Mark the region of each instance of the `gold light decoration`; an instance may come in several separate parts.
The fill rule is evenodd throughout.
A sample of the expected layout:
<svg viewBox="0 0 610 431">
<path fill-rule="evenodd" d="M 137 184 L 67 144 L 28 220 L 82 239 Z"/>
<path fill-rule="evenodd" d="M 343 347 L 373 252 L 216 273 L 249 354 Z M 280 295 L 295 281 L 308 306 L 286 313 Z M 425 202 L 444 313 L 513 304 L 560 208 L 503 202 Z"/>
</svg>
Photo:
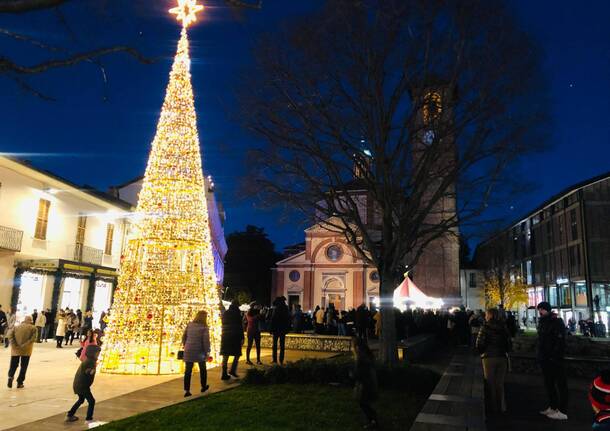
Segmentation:
<svg viewBox="0 0 610 431">
<path fill-rule="evenodd" d="M 199 310 L 207 310 L 211 344 L 211 355 L 216 362 L 219 358 L 221 330 L 219 289 L 215 272 L 211 233 L 208 222 L 208 213 L 190 71 L 189 45 L 186 28 L 195 20 L 195 13 L 203 8 L 193 1 L 179 0 L 179 7 L 172 10 L 182 22 L 183 27 L 168 86 L 137 206 L 134 231 L 121 258 L 121 270 L 103 346 L 101 365 L 101 372 L 127 374 L 172 374 L 182 372 L 182 362 L 176 358 L 180 349 L 183 330 Z"/>
</svg>

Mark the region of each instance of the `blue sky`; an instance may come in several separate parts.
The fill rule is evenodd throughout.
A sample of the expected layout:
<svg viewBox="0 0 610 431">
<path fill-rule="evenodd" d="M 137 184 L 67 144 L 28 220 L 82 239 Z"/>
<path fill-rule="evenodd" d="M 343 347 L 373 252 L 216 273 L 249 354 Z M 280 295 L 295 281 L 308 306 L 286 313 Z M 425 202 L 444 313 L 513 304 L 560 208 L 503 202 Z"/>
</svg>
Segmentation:
<svg viewBox="0 0 610 431">
<path fill-rule="evenodd" d="M 151 1 L 135 0 L 123 8 L 115 6 L 103 12 L 87 6 L 96 2 L 87 1 L 70 3 L 62 9 L 69 27 L 64 26 L 54 14 L 47 12 L 11 17 L 0 17 L 0 26 L 57 44 L 68 45 L 75 51 L 120 43 L 135 46 L 148 56 L 158 59 L 153 65 L 142 65 L 123 55 L 114 56 L 103 61 L 108 82 L 105 86 L 100 68 L 92 63 L 46 73 L 29 81 L 38 89 L 54 97 L 57 101 L 47 102 L 27 94 L 6 77 L 0 77 L 1 95 L 0 152 L 26 153 L 33 163 L 80 184 L 88 184 L 104 190 L 110 185 L 122 183 L 143 173 L 164 94 L 180 28 L 166 10 L 175 3 L 170 0 Z M 527 194 L 497 210 L 509 220 L 516 218 L 565 187 L 610 170 L 610 25 L 610 2 L 536 1 L 517 0 L 510 2 L 525 29 L 532 34 L 544 52 L 543 69 L 551 91 L 552 147 L 548 152 L 524 160 L 522 170 L 537 186 Z M 263 226 L 279 247 L 303 240 L 303 226 L 292 220 L 280 221 L 277 211 L 262 210 L 251 200 L 239 196 L 239 184 L 246 170 L 245 151 L 254 144 L 253 138 L 242 130 L 235 115 L 235 93 L 242 71 L 252 62 L 251 49 L 258 34 L 279 25 L 283 19 L 312 10 L 321 2 L 316 0 L 301 1 L 266 0 L 263 10 L 250 12 L 240 20 L 219 0 L 214 0 L 205 12 L 204 19 L 190 31 L 193 78 L 205 171 L 214 176 L 218 192 L 227 212 L 226 232 L 243 229 L 248 223 Z M 46 58 L 44 51 L 4 38 L 0 40 L 0 50 L 27 64 Z"/>
</svg>

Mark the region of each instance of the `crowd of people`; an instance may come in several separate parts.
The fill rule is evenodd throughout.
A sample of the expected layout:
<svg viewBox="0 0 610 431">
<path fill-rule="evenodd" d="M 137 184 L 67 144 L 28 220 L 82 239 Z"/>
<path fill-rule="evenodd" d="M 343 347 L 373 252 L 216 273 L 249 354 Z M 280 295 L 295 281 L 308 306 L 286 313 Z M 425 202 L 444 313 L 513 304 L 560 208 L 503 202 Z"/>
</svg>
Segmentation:
<svg viewBox="0 0 610 431">
<path fill-rule="evenodd" d="M 300 333 L 308 331 L 315 335 L 354 336 L 356 397 L 371 429 L 377 426 L 377 414 L 373 406 L 378 391 L 374 365 L 374 356 L 367 341 L 382 335 L 381 312 L 364 304 L 346 311 L 337 311 L 332 304 L 327 307 L 319 306 L 310 312 L 303 312 L 299 306 L 289 309 L 284 296 L 275 299 L 271 307 L 263 307 L 255 302 L 251 303 L 247 312 L 242 313 L 236 300 L 226 310 L 222 309 L 221 364 L 221 380 L 239 379 L 238 366 L 243 347 L 246 345 L 246 364 L 253 365 L 251 354 L 255 348 L 256 364 L 261 364 L 261 332 L 272 333 L 272 363 L 283 365 L 285 358 L 286 335 L 290 332 Z M 507 408 L 504 392 L 504 382 L 509 369 L 512 340 L 519 330 L 518 318 L 513 313 L 494 308 L 469 312 L 462 307 L 454 310 L 393 310 L 397 341 L 420 333 L 435 333 L 449 345 L 467 345 L 477 350 L 481 357 L 489 411 L 492 415 L 505 413 Z M 0 332 L 4 337 L 5 346 L 12 347 L 7 386 L 12 389 L 16 375 L 17 388 L 23 388 L 34 344 L 55 337 L 58 348 L 77 342 L 81 347 L 75 352 L 80 364 L 73 380 L 73 390 L 78 399 L 67 414 L 66 421 L 77 421 L 76 411 L 86 400 L 88 404 L 86 420 L 92 422 L 95 402 L 91 389 L 94 379 L 104 330 L 108 320 L 106 313 L 102 313 L 97 329 L 93 328 L 93 315 L 89 309 L 84 314 L 80 310 L 62 309 L 54 317 L 48 309 L 28 315 L 19 323 L 12 309 L 5 313 L 0 306 Z M 550 405 L 540 413 L 553 420 L 567 420 L 568 392 L 564 360 L 566 339 L 571 332 L 571 321 L 567 324 L 554 312 L 548 302 L 541 302 L 537 307 L 538 316 L 536 320 L 538 334 L 537 355 Z M 200 311 L 185 328 L 182 338 L 183 349 L 177 356 L 184 361 L 184 397 L 191 396 L 191 382 L 194 365 L 199 364 L 201 392 L 208 391 L 206 362 L 210 361 L 210 340 L 207 311 Z M 610 392 L 610 371 L 603 371 L 593 382 L 589 396 L 596 415 L 594 430 L 610 430 L 610 404 L 607 399 Z"/>
</svg>

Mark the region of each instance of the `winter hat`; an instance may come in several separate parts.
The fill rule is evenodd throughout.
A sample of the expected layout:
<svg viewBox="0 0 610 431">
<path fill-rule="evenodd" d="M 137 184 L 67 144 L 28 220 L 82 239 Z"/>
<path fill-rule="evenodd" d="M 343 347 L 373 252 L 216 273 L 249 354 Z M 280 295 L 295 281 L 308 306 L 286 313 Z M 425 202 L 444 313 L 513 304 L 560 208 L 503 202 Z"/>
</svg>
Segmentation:
<svg viewBox="0 0 610 431">
<path fill-rule="evenodd" d="M 595 412 L 606 410 L 610 410 L 610 368 L 601 372 L 593 381 L 591 385 L 588 397 Z"/>
<path fill-rule="evenodd" d="M 537 306 L 536 309 L 543 309 L 547 311 L 547 312 L 551 312 L 551 306 L 549 302 L 543 301 L 544 302 L 540 302 Z"/>
</svg>

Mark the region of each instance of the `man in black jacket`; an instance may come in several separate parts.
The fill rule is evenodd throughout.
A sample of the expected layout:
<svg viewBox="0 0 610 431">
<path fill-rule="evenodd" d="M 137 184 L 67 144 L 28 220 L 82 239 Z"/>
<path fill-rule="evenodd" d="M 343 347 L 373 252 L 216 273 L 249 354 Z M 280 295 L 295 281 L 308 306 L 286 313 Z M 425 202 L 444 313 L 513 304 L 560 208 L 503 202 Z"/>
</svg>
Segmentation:
<svg viewBox="0 0 610 431">
<path fill-rule="evenodd" d="M 274 308 L 271 320 L 271 333 L 273 334 L 272 357 L 272 363 L 277 363 L 277 345 L 279 339 L 280 346 L 279 361 L 283 366 L 285 350 L 285 339 L 290 327 L 290 313 L 286 303 L 286 298 L 282 296 L 274 300 Z"/>
<path fill-rule="evenodd" d="M 538 335 L 537 358 L 542 371 L 546 388 L 550 402 L 550 406 L 546 410 L 539 412 L 552 419 L 559 420 L 567 420 L 568 390 L 564 363 L 566 328 L 563 320 L 551 311 L 551 305 L 547 302 L 541 302 L 537 307 L 540 317 L 538 325 Z"/>
</svg>

